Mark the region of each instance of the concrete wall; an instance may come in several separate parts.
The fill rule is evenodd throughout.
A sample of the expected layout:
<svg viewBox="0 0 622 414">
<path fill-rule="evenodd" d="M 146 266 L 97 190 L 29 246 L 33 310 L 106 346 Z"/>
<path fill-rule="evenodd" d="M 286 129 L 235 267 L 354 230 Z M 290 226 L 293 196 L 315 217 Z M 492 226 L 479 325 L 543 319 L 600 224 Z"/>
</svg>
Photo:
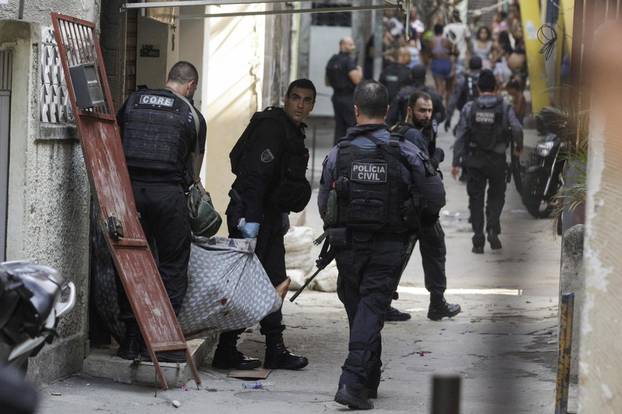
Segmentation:
<svg viewBox="0 0 622 414">
<path fill-rule="evenodd" d="M 50 26 L 49 12 L 53 10 L 93 21 L 98 21 L 99 2 L 91 0 L 25 2 L 24 22 L 6 21 L 17 17 L 18 1 L 9 1 L 8 5 L 0 6 L 0 44 L 11 45 L 14 51 L 13 94 L 11 113 L 11 141 L 10 158 L 7 256 L 9 260 L 28 259 L 54 267 L 75 283 L 78 289 L 77 307 L 61 322 L 58 330 L 60 335 L 51 346 L 47 345 L 35 360 L 30 361 L 29 376 L 37 382 L 45 382 L 80 370 L 85 352 L 86 342 L 88 275 L 88 210 L 89 188 L 80 147 L 75 137 L 75 130 L 64 125 L 43 124 L 39 121 L 40 89 L 41 82 L 39 64 L 41 26 Z"/>
<path fill-rule="evenodd" d="M 590 66 L 588 70 L 592 91 L 587 190 L 585 247 L 584 256 L 586 296 L 582 316 L 581 333 L 579 413 L 622 413 L 622 343 L 620 339 L 622 330 L 622 256 L 619 251 L 622 244 L 622 187 L 619 182 L 622 171 L 622 118 L 622 102 L 619 98 L 622 87 L 622 81 L 618 75 L 622 69 L 622 56 L 619 52 L 619 46 L 622 42 L 622 28 L 616 23 L 600 28 L 585 59 Z"/>
</svg>

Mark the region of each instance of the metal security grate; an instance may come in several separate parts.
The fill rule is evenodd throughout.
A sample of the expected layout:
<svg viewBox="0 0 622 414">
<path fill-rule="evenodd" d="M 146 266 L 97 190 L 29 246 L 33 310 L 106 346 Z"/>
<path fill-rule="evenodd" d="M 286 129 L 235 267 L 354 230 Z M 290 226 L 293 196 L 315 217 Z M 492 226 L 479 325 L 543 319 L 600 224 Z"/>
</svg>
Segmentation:
<svg viewBox="0 0 622 414">
<path fill-rule="evenodd" d="M 54 36 L 53 28 L 47 27 L 43 27 L 42 31 L 40 51 L 40 75 L 41 79 L 40 90 L 40 121 L 47 123 L 59 124 L 68 123 L 74 123 L 73 114 L 71 110 L 67 88 L 65 83 L 57 45 Z"/>
<path fill-rule="evenodd" d="M 95 64 L 98 68 L 98 54 L 96 49 L 93 29 L 81 23 L 77 20 L 58 20 L 57 37 L 62 42 L 62 46 L 66 56 L 68 68 L 85 64 Z M 90 113 L 92 114 L 107 117 L 112 116 L 113 112 L 112 105 L 110 99 L 106 99 L 104 102 L 92 108 L 80 110 L 86 114 Z M 102 78 L 101 72 L 98 70 L 97 75 L 100 85 L 103 86 L 106 80 Z"/>
<path fill-rule="evenodd" d="M 0 90 L 11 90 L 12 78 L 12 63 L 13 59 L 11 50 L 0 50 Z"/>
</svg>

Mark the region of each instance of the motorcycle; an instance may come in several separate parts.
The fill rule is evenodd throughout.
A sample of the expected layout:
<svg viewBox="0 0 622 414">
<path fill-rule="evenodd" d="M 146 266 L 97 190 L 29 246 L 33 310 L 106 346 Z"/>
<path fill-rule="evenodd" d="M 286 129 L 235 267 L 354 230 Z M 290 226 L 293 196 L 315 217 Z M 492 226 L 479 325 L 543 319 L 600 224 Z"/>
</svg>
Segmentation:
<svg viewBox="0 0 622 414">
<path fill-rule="evenodd" d="M 56 335 L 56 328 L 60 319 L 74 307 L 76 298 L 75 285 L 61 276 L 57 271 L 47 266 L 34 264 L 27 262 L 16 261 L 0 263 L 0 361 L 26 370 L 29 357 L 36 356 L 45 343 L 51 343 Z"/>
<path fill-rule="evenodd" d="M 57 335 L 56 329 L 61 318 L 74 308 L 76 297 L 75 285 L 63 277 L 53 268 L 22 261 L 0 263 L 0 390 L 0 408 L 13 412 L 28 413 L 34 412 L 36 405 L 36 392 L 32 386 L 24 381 L 29 358 L 37 355 L 46 343 L 51 343 Z"/>
<path fill-rule="evenodd" d="M 554 198 L 564 183 L 563 171 L 566 159 L 564 155 L 566 144 L 560 137 L 562 131 L 567 125 L 567 118 L 565 114 L 555 108 L 544 108 L 536 117 L 536 126 L 539 133 L 543 138 L 538 142 L 522 177 L 522 185 L 521 198 L 528 212 L 535 218 L 548 218 L 554 210 L 556 205 Z"/>
</svg>

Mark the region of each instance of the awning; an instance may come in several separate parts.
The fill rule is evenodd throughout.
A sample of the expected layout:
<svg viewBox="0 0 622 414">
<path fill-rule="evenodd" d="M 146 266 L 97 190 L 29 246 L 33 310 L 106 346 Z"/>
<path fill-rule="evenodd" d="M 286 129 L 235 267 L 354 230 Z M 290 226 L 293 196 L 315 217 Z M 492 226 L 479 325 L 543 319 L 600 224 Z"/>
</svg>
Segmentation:
<svg viewBox="0 0 622 414">
<path fill-rule="evenodd" d="M 248 4 L 263 4 L 270 5 L 301 2 L 307 0 L 265 0 L 261 1 L 249 0 L 189 0 L 175 1 L 147 0 L 146 2 L 140 3 L 127 3 L 123 5 L 124 10 L 137 9 L 146 10 L 148 16 L 167 23 L 172 24 L 179 15 L 178 7 L 204 6 L 218 6 Z M 271 9 L 259 11 L 243 12 L 223 12 L 182 16 L 181 19 L 200 19 L 212 17 L 224 17 L 258 15 L 296 14 L 307 13 L 332 13 L 348 11 L 364 11 L 397 8 L 403 11 L 410 10 L 411 0 L 384 0 L 382 4 L 365 6 L 345 5 L 341 2 L 335 2 L 330 7 L 312 8 L 303 9 L 299 8 Z M 406 18 L 409 19 L 409 13 L 406 13 Z"/>
</svg>

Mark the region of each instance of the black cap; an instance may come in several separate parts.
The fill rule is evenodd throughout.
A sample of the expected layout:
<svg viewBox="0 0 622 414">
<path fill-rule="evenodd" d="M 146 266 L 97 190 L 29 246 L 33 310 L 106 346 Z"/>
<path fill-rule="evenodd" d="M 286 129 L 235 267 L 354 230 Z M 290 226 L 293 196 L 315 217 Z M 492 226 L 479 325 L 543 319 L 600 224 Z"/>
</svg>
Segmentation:
<svg viewBox="0 0 622 414">
<path fill-rule="evenodd" d="M 477 84 L 478 88 L 483 92 L 493 92 L 496 88 L 496 80 L 495 76 L 491 70 L 487 69 L 482 70 L 479 76 Z"/>
<path fill-rule="evenodd" d="M 482 59 L 478 56 L 472 56 L 470 60 L 469 61 L 469 69 L 472 70 L 481 70 L 482 68 Z"/>
<path fill-rule="evenodd" d="M 416 64 L 411 70 L 411 76 L 413 80 L 413 81 L 420 80 L 425 80 L 426 76 L 427 70 L 425 66 L 420 64 Z"/>
</svg>

